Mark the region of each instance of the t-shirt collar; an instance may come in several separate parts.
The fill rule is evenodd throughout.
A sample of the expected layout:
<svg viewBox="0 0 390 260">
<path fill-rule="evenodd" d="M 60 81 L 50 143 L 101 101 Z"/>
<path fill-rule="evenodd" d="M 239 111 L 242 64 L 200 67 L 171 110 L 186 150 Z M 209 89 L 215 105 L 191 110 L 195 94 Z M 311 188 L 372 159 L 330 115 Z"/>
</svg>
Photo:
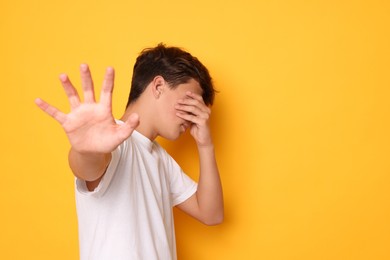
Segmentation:
<svg viewBox="0 0 390 260">
<path fill-rule="evenodd" d="M 154 142 L 150 140 L 150 139 L 138 132 L 139 131 L 134 130 L 132 134 L 132 138 L 133 137 L 139 142 L 150 152 L 152 152 Z"/>
</svg>

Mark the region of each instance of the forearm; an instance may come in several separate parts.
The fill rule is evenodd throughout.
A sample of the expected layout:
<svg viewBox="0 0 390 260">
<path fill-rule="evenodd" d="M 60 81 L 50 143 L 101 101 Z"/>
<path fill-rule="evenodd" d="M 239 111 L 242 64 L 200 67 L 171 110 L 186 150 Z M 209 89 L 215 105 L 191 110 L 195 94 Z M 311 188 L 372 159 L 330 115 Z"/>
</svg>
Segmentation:
<svg viewBox="0 0 390 260">
<path fill-rule="evenodd" d="M 200 163 L 200 174 L 198 186 L 197 195 L 199 209 L 202 213 L 203 217 L 207 222 L 214 223 L 218 223 L 222 222 L 224 213 L 223 196 L 222 187 L 218 169 L 215 157 L 214 146 L 210 145 L 211 146 L 198 147 Z"/>
<path fill-rule="evenodd" d="M 69 164 L 72 171 L 75 176 L 82 179 L 86 181 L 94 181 L 101 177 L 104 173 L 107 167 L 111 160 L 111 153 L 105 154 L 80 153 L 71 148 L 69 152 Z"/>
</svg>

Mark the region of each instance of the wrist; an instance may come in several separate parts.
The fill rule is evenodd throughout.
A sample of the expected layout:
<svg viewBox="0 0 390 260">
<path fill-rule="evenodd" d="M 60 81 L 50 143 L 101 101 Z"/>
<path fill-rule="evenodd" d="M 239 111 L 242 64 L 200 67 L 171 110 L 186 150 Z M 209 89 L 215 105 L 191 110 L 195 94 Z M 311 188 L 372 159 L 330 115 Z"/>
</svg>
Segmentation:
<svg viewBox="0 0 390 260">
<path fill-rule="evenodd" d="M 208 137 L 195 138 L 196 143 L 198 148 L 213 148 L 214 146 L 214 144 L 212 139 L 209 135 Z"/>
<path fill-rule="evenodd" d="M 203 151 L 203 150 L 206 151 L 214 151 L 214 145 L 213 143 L 205 144 L 201 144 L 197 143 L 197 146 L 198 150 Z"/>
<path fill-rule="evenodd" d="M 103 157 L 108 153 L 100 152 L 95 152 L 83 150 L 80 150 L 76 149 L 72 146 L 70 150 L 70 153 L 72 153 L 82 157 L 86 157 L 95 158 L 93 157 L 99 158 Z"/>
</svg>

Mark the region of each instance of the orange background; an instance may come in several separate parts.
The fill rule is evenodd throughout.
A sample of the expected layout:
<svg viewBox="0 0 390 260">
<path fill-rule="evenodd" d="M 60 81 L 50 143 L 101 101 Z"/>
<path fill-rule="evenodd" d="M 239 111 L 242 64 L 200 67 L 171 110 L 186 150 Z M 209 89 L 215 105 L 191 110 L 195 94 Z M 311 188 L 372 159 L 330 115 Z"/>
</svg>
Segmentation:
<svg viewBox="0 0 390 260">
<path fill-rule="evenodd" d="M 78 65 L 83 62 L 89 62 L 98 91 L 102 82 L 105 66 L 113 66 L 116 70 L 116 87 L 114 97 L 114 115 L 120 117 L 127 100 L 134 61 L 140 50 L 161 42 L 186 48 L 209 68 L 218 90 L 212 116 L 212 127 L 225 194 L 226 218 L 223 226 L 207 227 L 175 210 L 179 259 L 191 260 L 222 259 L 264 259 L 271 260 L 300 259 L 390 259 L 390 137 L 390 64 L 390 5 L 388 1 L 248 1 L 115 1 L 93 0 L 79 1 L 18 0 L 0 2 L 0 47 L 1 105 L 0 259 L 78 259 L 77 225 L 74 201 L 73 179 L 67 164 L 68 142 L 59 125 L 37 109 L 32 101 L 39 96 L 67 112 L 70 108 L 57 77 L 62 72 L 68 73 L 75 84 L 79 87 Z M 198 175 L 196 148 L 187 134 L 176 143 L 161 141 L 188 173 L 196 179 Z"/>
</svg>

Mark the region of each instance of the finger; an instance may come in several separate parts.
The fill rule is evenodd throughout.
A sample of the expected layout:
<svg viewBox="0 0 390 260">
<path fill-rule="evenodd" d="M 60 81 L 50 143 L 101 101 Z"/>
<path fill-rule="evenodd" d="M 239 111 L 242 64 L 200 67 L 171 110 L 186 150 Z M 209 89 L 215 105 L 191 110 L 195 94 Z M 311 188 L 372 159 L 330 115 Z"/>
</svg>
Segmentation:
<svg viewBox="0 0 390 260">
<path fill-rule="evenodd" d="M 125 124 L 130 128 L 135 129 L 139 124 L 140 123 L 139 116 L 137 113 L 133 113 L 133 115 L 132 113 L 126 121 Z"/>
<path fill-rule="evenodd" d="M 91 76 L 91 74 L 89 68 L 87 64 L 81 64 L 80 66 L 80 70 L 82 85 L 82 87 L 84 95 L 84 101 L 88 103 L 92 103 L 95 102 L 94 90 L 93 83 Z"/>
<path fill-rule="evenodd" d="M 56 108 L 50 105 L 41 99 L 39 98 L 38 97 L 35 101 L 35 104 L 42 110 L 47 114 L 52 117 L 58 122 L 61 124 L 63 124 L 66 120 L 66 115 Z"/>
<path fill-rule="evenodd" d="M 124 124 L 119 125 L 119 130 L 118 137 L 122 139 L 120 140 L 124 140 L 126 139 L 131 135 L 134 130 L 139 124 L 140 123 L 139 119 L 139 115 L 135 113 L 132 113 L 128 118 L 124 123 Z"/>
<path fill-rule="evenodd" d="M 112 101 L 112 95 L 114 84 L 115 72 L 113 68 L 109 67 L 106 70 L 106 72 L 102 88 L 101 93 L 100 102 L 105 105 L 111 107 Z"/>
<path fill-rule="evenodd" d="M 183 112 L 179 111 L 175 114 L 179 117 L 185 120 L 200 126 L 206 125 L 209 117 L 207 116 L 203 117 L 192 115 L 194 114 L 190 114 Z"/>
<path fill-rule="evenodd" d="M 182 112 L 186 112 L 190 114 L 192 114 L 196 116 L 202 116 L 203 113 L 207 113 L 203 111 L 198 107 L 193 105 L 181 104 L 176 104 L 175 107 L 175 109 Z"/>
<path fill-rule="evenodd" d="M 70 105 L 72 109 L 80 105 L 80 99 L 78 94 L 76 90 L 70 81 L 67 75 L 65 74 L 61 74 L 59 77 L 59 78 L 64 89 L 68 98 Z"/>
<path fill-rule="evenodd" d="M 211 113 L 211 109 L 204 105 L 198 103 L 200 102 L 193 100 L 188 100 L 184 101 L 178 101 L 178 102 L 175 106 L 176 109 L 179 110 L 186 111 L 188 112 L 196 115 L 199 116 L 204 113 L 210 115 Z"/>
<path fill-rule="evenodd" d="M 195 98 L 190 97 L 192 96 L 188 96 L 189 98 L 180 99 L 176 102 L 179 104 L 183 105 L 194 106 L 198 107 L 201 111 L 208 113 L 211 113 L 211 109 L 206 105 L 205 104 L 202 97 L 198 95 L 196 95 Z"/>
<path fill-rule="evenodd" d="M 186 94 L 187 96 L 200 102 L 204 104 L 205 104 L 202 96 L 193 92 L 189 91 L 187 91 Z"/>
</svg>

